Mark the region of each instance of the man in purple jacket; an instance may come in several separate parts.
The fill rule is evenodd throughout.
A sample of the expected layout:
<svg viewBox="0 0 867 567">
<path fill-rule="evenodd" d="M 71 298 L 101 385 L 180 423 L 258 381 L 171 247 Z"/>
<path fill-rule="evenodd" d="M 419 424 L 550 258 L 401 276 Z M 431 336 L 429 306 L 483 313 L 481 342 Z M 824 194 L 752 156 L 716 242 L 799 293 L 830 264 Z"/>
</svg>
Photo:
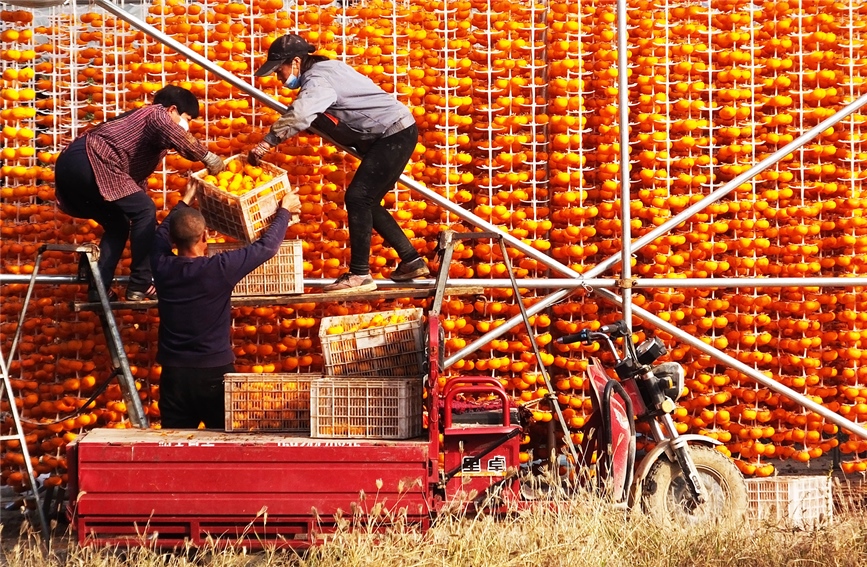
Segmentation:
<svg viewBox="0 0 867 567">
<path fill-rule="evenodd" d="M 234 371 L 234 355 L 231 338 L 231 294 L 236 284 L 249 273 L 276 254 L 285 236 L 291 208 L 297 212 L 301 208 L 296 194 L 287 194 L 270 226 L 258 240 L 240 249 L 224 252 L 208 257 L 204 218 L 198 210 L 189 206 L 196 193 L 193 186 L 156 230 L 151 256 L 152 271 L 157 292 L 160 321 L 156 361 L 162 365 L 159 406 L 163 428 L 197 428 L 202 421 L 208 429 L 224 428 L 224 408 L 223 375 Z M 177 249 L 177 255 L 172 250 L 173 244 Z"/>
</svg>

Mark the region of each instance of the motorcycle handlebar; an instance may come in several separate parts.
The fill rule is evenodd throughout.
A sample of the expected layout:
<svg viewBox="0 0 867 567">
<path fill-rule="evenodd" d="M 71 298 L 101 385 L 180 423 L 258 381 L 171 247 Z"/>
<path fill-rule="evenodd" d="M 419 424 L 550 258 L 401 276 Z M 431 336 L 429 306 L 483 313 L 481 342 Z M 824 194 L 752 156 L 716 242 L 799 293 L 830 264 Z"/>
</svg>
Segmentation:
<svg viewBox="0 0 867 567">
<path fill-rule="evenodd" d="M 586 329 L 575 334 L 571 334 L 560 337 L 554 341 L 558 344 L 570 344 L 578 342 L 584 342 L 590 339 L 590 332 Z"/>
<path fill-rule="evenodd" d="M 629 333 L 625 321 L 621 320 L 609 325 L 602 325 L 597 333 L 588 329 L 583 329 L 577 333 L 567 335 L 560 337 L 554 341 L 558 344 L 570 344 L 578 342 L 586 342 L 594 340 L 623 337 Z"/>
</svg>

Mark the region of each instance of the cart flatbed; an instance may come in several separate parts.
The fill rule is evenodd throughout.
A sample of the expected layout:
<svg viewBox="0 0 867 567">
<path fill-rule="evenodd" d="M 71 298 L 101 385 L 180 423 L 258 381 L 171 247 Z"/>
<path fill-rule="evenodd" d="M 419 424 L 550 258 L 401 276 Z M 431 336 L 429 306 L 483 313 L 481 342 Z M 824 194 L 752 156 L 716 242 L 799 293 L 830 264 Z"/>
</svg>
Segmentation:
<svg viewBox="0 0 867 567">
<path fill-rule="evenodd" d="M 92 429 L 70 446 L 70 515 L 81 543 L 113 544 L 146 543 L 163 547 L 181 545 L 188 541 L 199 546 L 211 538 L 227 543 L 259 547 L 270 545 L 302 547 L 321 541 L 339 523 L 335 516 L 352 521 L 354 509 L 361 514 L 360 519 L 369 520 L 368 514 L 378 503 L 392 514 L 404 514 L 408 522 L 426 524 L 431 512 L 425 489 L 437 462 L 429 460 L 429 441 L 427 437 L 410 440 L 319 439 L 284 433 L 229 433 L 211 430 Z"/>
</svg>

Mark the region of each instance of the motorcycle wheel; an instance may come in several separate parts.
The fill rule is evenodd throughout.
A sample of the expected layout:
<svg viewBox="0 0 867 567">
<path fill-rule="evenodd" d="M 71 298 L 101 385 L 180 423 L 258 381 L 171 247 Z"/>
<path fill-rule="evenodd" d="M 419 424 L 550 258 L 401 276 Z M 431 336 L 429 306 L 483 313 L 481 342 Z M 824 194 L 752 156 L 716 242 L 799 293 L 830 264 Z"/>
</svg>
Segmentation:
<svg viewBox="0 0 867 567">
<path fill-rule="evenodd" d="M 658 522 L 667 525 L 692 526 L 742 520 L 748 508 L 748 498 L 746 484 L 741 473 L 729 459 L 712 447 L 702 446 L 690 446 L 689 450 L 701 480 L 707 492 L 707 501 L 698 506 L 694 505 L 682 471 L 678 463 L 669 461 L 664 455 L 653 465 L 643 483 L 641 498 L 641 508 Z"/>
</svg>

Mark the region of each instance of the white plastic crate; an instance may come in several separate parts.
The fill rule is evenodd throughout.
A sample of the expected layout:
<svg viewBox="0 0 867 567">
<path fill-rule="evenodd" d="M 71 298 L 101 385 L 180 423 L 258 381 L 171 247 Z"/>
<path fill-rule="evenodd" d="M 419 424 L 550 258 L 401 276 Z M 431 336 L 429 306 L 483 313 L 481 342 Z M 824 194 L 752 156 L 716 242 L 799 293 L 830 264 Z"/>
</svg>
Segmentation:
<svg viewBox="0 0 867 567">
<path fill-rule="evenodd" d="M 199 185 L 198 196 L 199 207 L 208 227 L 240 241 L 253 242 L 266 230 L 277 211 L 283 198 L 290 190 L 287 172 L 281 168 L 263 161 L 259 166 L 273 177 L 268 181 L 241 195 L 231 193 L 208 181 L 208 170 L 201 170 L 191 175 L 191 180 Z M 228 165 L 231 161 L 238 161 L 243 165 L 247 164 L 246 155 L 236 154 L 223 161 Z"/>
<path fill-rule="evenodd" d="M 230 373 L 224 375 L 225 419 L 225 430 L 229 432 L 274 431 L 307 433 L 310 429 L 310 406 L 311 384 L 322 378 L 322 374 L 272 374 Z"/>
<path fill-rule="evenodd" d="M 322 346 L 326 376 L 362 376 L 374 378 L 394 377 L 399 378 L 422 376 L 423 360 L 422 329 L 423 311 L 418 308 L 322 318 L 319 335 Z M 364 327 L 373 321 L 383 319 L 375 326 Z M 342 332 L 332 334 L 335 328 L 342 328 Z"/>
<path fill-rule="evenodd" d="M 251 272 L 237 284 L 233 291 L 233 296 L 258 296 L 291 295 L 303 294 L 304 290 L 303 281 L 303 255 L 302 242 L 298 240 L 287 240 L 282 243 L 276 255 Z M 222 252 L 239 248 L 245 245 L 238 243 L 216 243 L 208 245 L 208 252 L 209 256 Z"/>
<path fill-rule="evenodd" d="M 421 378 L 376 380 L 361 378 L 344 379 L 338 378 L 326 378 L 311 383 L 311 437 L 320 438 L 408 439 L 422 435 L 423 385 Z"/>
<path fill-rule="evenodd" d="M 746 479 L 750 510 L 750 514 L 754 519 L 792 528 L 807 529 L 813 528 L 832 519 L 833 512 L 832 486 L 830 477 L 822 476 L 793 475 L 764 478 L 750 478 Z"/>
</svg>

